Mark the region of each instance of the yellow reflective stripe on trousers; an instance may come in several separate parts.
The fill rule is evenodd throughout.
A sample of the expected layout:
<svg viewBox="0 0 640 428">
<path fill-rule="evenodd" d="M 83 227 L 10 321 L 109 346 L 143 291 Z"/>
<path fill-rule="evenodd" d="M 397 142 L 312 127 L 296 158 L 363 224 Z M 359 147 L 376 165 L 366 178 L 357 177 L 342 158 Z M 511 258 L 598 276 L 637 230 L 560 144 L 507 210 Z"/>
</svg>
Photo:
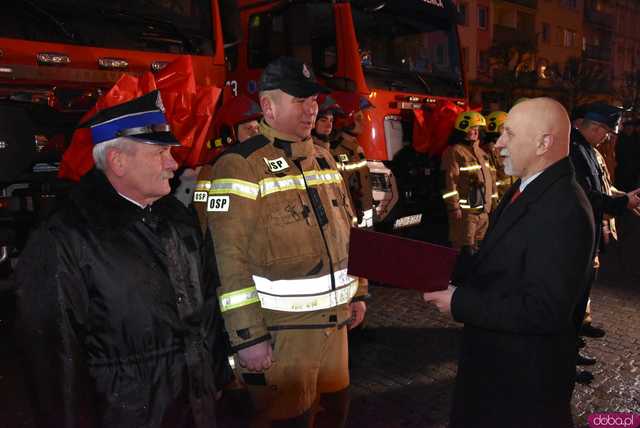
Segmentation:
<svg viewBox="0 0 640 428">
<path fill-rule="evenodd" d="M 262 308 L 272 310 L 288 312 L 305 312 L 318 310 L 329 309 L 349 302 L 357 292 L 359 282 L 355 280 L 351 283 L 341 288 L 318 295 L 312 296 L 276 296 L 258 292 L 259 297 Z"/>
<path fill-rule="evenodd" d="M 234 179 L 217 179 L 212 181 L 211 182 L 211 187 L 209 191 L 209 195 L 225 195 L 232 194 L 253 200 L 256 200 L 259 192 L 259 185 L 244 180 Z"/>
<path fill-rule="evenodd" d="M 261 196 L 267 196 L 274 193 L 296 189 L 301 190 L 305 190 L 305 181 L 310 186 L 338 183 L 342 181 L 341 175 L 335 170 L 313 170 L 309 171 L 305 171 L 304 175 L 290 175 L 279 177 L 265 178 L 258 183 Z"/>
<path fill-rule="evenodd" d="M 460 171 L 464 171 L 467 172 L 481 170 L 481 165 L 477 164 L 468 166 L 460 167 L 459 169 Z"/>
<path fill-rule="evenodd" d="M 443 199 L 446 199 L 459 195 L 459 192 L 457 191 L 453 191 L 445 193 L 442 196 Z"/>
<path fill-rule="evenodd" d="M 221 312 L 224 312 L 233 309 L 245 306 L 259 302 L 257 291 L 255 287 L 248 287 L 248 288 L 221 294 L 219 299 L 220 303 Z"/>
</svg>

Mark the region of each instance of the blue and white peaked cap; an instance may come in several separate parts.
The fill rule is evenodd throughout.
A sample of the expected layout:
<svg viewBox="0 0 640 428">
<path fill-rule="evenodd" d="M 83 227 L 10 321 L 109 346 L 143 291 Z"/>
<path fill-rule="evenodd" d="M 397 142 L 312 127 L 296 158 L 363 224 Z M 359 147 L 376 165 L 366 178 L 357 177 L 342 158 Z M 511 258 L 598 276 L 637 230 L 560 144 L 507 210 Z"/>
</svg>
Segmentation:
<svg viewBox="0 0 640 428">
<path fill-rule="evenodd" d="M 170 126 L 165 115 L 165 111 L 159 91 L 155 90 L 140 97 L 118 105 L 101 110 L 89 120 L 78 127 L 90 127 L 94 146 L 95 145 L 121 137 L 126 137 L 142 143 L 172 146 L 180 146 L 179 142 L 171 132 Z"/>
</svg>

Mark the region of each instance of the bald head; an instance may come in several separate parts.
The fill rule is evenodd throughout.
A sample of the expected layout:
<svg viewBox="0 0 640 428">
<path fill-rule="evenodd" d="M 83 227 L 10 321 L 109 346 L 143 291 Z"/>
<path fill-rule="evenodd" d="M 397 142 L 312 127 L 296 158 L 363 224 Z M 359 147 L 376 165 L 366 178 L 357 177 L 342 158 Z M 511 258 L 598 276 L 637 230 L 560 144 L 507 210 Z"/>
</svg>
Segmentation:
<svg viewBox="0 0 640 428">
<path fill-rule="evenodd" d="M 508 174 L 526 178 L 544 169 L 563 158 L 567 157 L 569 153 L 569 139 L 571 126 L 567 112 L 561 104 L 550 98 L 535 98 L 519 103 L 511 109 L 502 134 L 496 146 L 504 160 L 505 170 Z"/>
</svg>

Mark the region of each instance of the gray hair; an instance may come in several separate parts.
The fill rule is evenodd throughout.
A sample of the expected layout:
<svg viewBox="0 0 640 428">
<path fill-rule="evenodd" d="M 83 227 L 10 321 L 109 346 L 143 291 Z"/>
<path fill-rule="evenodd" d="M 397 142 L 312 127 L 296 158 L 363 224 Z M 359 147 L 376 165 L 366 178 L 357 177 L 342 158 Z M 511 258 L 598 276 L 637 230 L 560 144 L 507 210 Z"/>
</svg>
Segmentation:
<svg viewBox="0 0 640 428">
<path fill-rule="evenodd" d="M 93 149 L 93 158 L 96 164 L 96 168 L 102 171 L 106 171 L 107 163 L 106 158 L 109 150 L 114 149 L 129 154 L 135 154 L 136 142 L 123 137 L 120 137 L 95 145 Z"/>
</svg>

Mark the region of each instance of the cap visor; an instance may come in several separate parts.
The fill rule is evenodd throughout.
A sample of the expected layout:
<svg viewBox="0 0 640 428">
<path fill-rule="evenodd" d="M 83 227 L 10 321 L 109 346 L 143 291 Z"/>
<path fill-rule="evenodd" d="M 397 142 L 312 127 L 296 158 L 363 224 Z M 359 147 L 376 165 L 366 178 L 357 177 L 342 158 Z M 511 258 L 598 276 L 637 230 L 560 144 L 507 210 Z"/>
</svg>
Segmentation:
<svg viewBox="0 0 640 428">
<path fill-rule="evenodd" d="M 139 134 L 128 136 L 127 138 L 135 140 L 142 143 L 159 145 L 172 146 L 180 146 L 180 143 L 171 132 L 158 132 L 154 133 Z"/>
<path fill-rule="evenodd" d="M 284 92 L 292 96 L 299 98 L 305 98 L 322 93 L 330 93 L 331 90 L 315 82 L 307 81 L 288 85 L 284 85 L 280 89 Z"/>
</svg>

